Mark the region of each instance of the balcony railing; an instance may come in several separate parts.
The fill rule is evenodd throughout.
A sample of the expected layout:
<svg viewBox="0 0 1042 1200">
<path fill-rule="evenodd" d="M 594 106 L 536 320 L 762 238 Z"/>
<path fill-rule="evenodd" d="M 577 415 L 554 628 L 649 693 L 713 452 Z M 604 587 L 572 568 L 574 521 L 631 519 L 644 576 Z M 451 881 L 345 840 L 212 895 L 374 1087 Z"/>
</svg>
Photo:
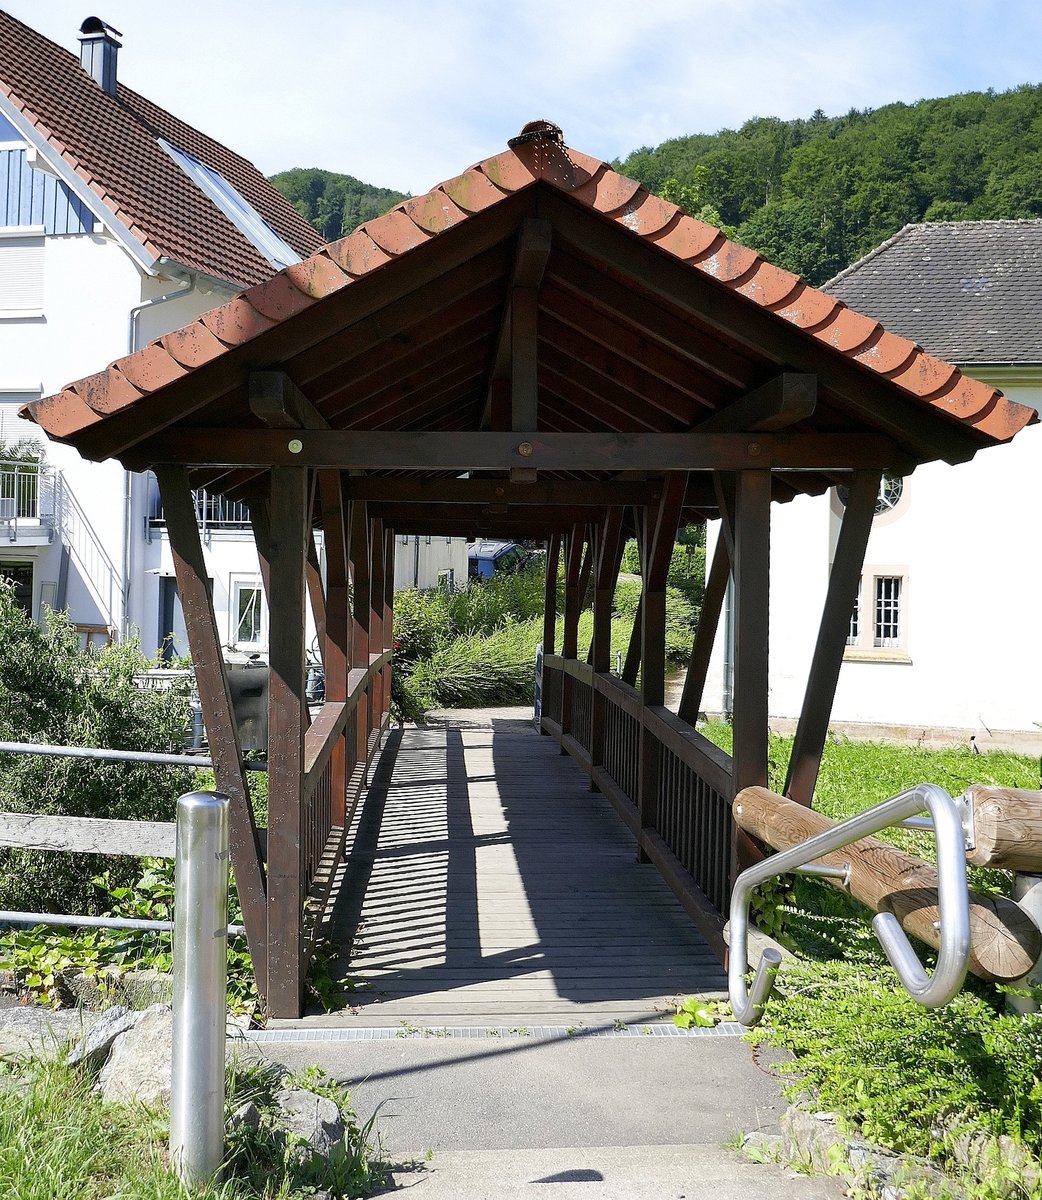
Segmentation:
<svg viewBox="0 0 1042 1200">
<path fill-rule="evenodd" d="M 240 501 L 231 501 L 222 495 L 210 493 L 203 488 L 192 492 L 197 522 L 204 535 L 211 529 L 228 529 L 251 528 L 248 505 Z M 149 523 L 152 527 L 165 525 L 166 520 L 158 487 L 152 479 L 150 491 Z"/>
<path fill-rule="evenodd" d="M 48 541 L 52 540 L 55 523 L 55 493 L 58 473 L 46 464 L 11 460 L 0 460 L 0 542 L 42 537 Z"/>
</svg>

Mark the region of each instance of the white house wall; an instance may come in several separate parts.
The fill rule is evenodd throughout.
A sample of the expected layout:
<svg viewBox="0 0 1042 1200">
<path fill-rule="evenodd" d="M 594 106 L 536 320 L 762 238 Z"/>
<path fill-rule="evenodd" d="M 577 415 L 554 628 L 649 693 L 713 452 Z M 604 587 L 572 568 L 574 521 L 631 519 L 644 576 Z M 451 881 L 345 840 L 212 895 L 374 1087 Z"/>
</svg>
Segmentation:
<svg viewBox="0 0 1042 1200">
<path fill-rule="evenodd" d="M 895 651 L 849 650 L 841 670 L 833 712 L 833 722 L 920 729 L 1039 732 L 1042 722 L 1042 560 L 1036 527 L 1042 508 L 1042 426 L 1025 429 L 1012 443 L 981 452 L 972 462 L 953 467 L 936 463 L 922 466 L 904 480 L 903 496 L 893 512 L 876 517 L 866 553 L 865 576 L 904 574 L 904 644 Z M 771 718 L 793 719 L 799 715 L 842 510 L 834 492 L 826 496 L 775 506 L 772 513 L 769 708 Z M 722 632 L 715 647 L 703 708 L 724 711 L 724 652 Z M 1007 389 L 1013 399 L 1038 405 L 1042 392 Z M 709 536 L 710 550 L 718 527 L 714 522 Z"/>
<path fill-rule="evenodd" d="M 450 579 L 453 586 L 462 586 L 467 582 L 468 550 L 466 539 L 458 537 L 449 539 L 443 536 L 419 537 L 402 535 L 395 538 L 395 587 L 424 589 L 436 587 Z"/>
</svg>

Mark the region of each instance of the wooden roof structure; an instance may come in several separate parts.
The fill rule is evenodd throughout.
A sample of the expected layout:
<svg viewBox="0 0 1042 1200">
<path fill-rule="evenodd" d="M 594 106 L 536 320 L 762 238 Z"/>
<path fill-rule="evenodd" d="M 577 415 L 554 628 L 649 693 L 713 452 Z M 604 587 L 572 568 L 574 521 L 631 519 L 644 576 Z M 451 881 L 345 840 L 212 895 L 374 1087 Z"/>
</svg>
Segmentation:
<svg viewBox="0 0 1042 1200">
<path fill-rule="evenodd" d="M 549 538 L 543 730 L 559 738 L 631 824 L 641 857 L 655 862 L 718 949 L 730 878 L 756 849 L 736 835 L 725 807 L 740 788 L 767 784 L 767 655 L 770 504 L 844 483 L 850 489 L 785 791 L 810 803 L 881 474 L 937 459 L 956 464 L 1012 436 L 1036 415 L 647 192 L 606 165 L 567 147 L 555 125 L 531 123 L 505 150 L 139 351 L 27 408 L 26 415 L 88 457 L 157 470 L 219 786 L 232 797 L 233 857 L 258 980 L 276 1016 L 299 1012 L 308 941 L 304 929 L 317 882 L 336 858 L 389 711 L 393 533 Z M 189 490 L 200 486 L 249 502 L 271 610 L 269 748 L 272 796 L 265 863 L 250 808 Z M 723 522 L 678 718 L 663 708 L 665 578 L 678 525 L 719 515 Z M 735 580 L 734 753 L 724 757 L 693 729 L 728 578 Z M 621 680 L 609 672 L 611 604 L 626 531 L 641 541 L 642 608 Z M 310 595 L 324 645 L 328 704 L 309 727 L 304 687 L 304 591 Z M 594 635 L 588 663 L 578 662 L 577 619 L 588 583 L 594 588 Z M 555 587 L 559 548 L 566 550 L 562 652 L 556 655 Z M 702 859 L 700 823 L 713 829 L 715 854 Z M 325 579 L 311 534 L 324 530 Z"/>
</svg>

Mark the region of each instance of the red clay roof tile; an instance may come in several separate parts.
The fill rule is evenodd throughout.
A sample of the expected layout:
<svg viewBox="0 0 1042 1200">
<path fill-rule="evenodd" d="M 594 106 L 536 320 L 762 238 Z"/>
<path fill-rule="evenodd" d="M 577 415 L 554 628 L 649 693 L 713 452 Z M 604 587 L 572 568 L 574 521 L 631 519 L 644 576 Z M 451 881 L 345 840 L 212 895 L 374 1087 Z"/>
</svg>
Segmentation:
<svg viewBox="0 0 1042 1200">
<path fill-rule="evenodd" d="M 328 245 L 325 251 L 333 261 L 353 278 L 364 276 L 391 261 L 391 256 L 379 248 L 364 229 L 359 229 L 346 237 Z"/>
<path fill-rule="evenodd" d="M 103 418 L 95 411 L 86 405 L 73 388 L 68 388 L 53 396 L 44 398 L 30 405 L 32 418 L 54 438 L 70 438 L 88 428 L 99 423 Z"/>
<path fill-rule="evenodd" d="M 735 290 L 763 307 L 770 308 L 781 304 L 790 298 L 802 282 L 799 276 L 761 260 L 756 271 L 746 279 L 735 285 Z"/>
<path fill-rule="evenodd" d="M 611 215 L 631 204 L 643 189 L 641 184 L 618 174 L 605 166 L 604 166 L 587 182 L 576 188 L 573 194 L 578 199 L 601 212 Z"/>
<path fill-rule="evenodd" d="M 453 200 L 460 209 L 469 214 L 480 212 L 501 200 L 506 192 L 495 185 L 489 177 L 476 168 L 472 168 L 459 176 L 440 185 L 440 189 Z"/>
<path fill-rule="evenodd" d="M 285 269 L 286 275 L 296 287 L 312 298 L 319 299 L 344 286 L 350 281 L 345 272 L 323 251 Z"/>
<path fill-rule="evenodd" d="M 529 141 L 483 162 L 330 246 L 303 265 L 284 272 L 196 322 L 226 346 L 239 345 L 351 280 L 386 267 L 397 257 L 497 203 L 514 191 L 536 184 L 554 187 L 666 253 L 807 334 L 865 370 L 890 381 L 913 400 L 927 404 L 992 438 L 1004 439 L 1035 418 L 1032 410 L 1011 403 L 993 389 L 961 376 L 955 367 L 928 356 L 917 346 L 881 329 L 878 323 L 772 265 L 755 252 L 727 240 L 719 230 L 682 214 L 677 207 L 650 195 L 600 163 L 553 141 Z M 97 418 L 87 417 L 73 389 L 68 410 L 52 399 L 29 407 L 47 430 L 68 437 Z M 176 373 L 183 355 L 177 353 L 165 364 L 158 356 L 147 361 L 157 375 Z M 121 390 L 108 398 L 113 411 L 135 402 L 135 394 Z M 202 352 L 206 362 L 214 347 L 208 342 Z M 119 386 L 112 373 L 107 378 L 109 387 Z M 75 412 L 83 416 L 83 425 L 75 426 Z"/>
<path fill-rule="evenodd" d="M 380 217 L 365 224 L 362 228 L 377 245 L 389 254 L 396 257 L 413 249 L 431 237 L 417 225 L 402 208 L 398 207 Z"/>
<path fill-rule="evenodd" d="M 459 223 L 467 216 L 442 190 L 436 189 L 426 195 L 409 200 L 402 205 L 402 211 L 420 228 L 430 234 L 437 234 Z"/>
<path fill-rule="evenodd" d="M 157 390 L 181 377 L 186 373 L 186 369 L 173 358 L 161 343 L 157 341 L 120 360 L 118 369 L 131 385 L 143 393 Z"/>
<path fill-rule="evenodd" d="M 881 330 L 881 326 L 873 319 L 849 309 L 840 303 L 834 311 L 828 323 L 814 330 L 813 336 L 840 351 L 846 354 L 861 348 Z"/>
<path fill-rule="evenodd" d="M 275 320 L 264 316 L 246 299 L 241 296 L 237 296 L 227 303 L 202 315 L 198 321 L 217 338 L 228 347 L 240 345 L 269 330 L 276 324 Z"/>
<path fill-rule="evenodd" d="M 774 309 L 775 314 L 792 324 L 807 331 L 811 331 L 832 317 L 838 306 L 839 302 L 815 289 L 804 282 L 802 287 L 796 293 L 783 307 Z"/>
<path fill-rule="evenodd" d="M 163 336 L 160 340 L 165 349 L 178 363 L 187 368 L 199 366 L 219 356 L 226 347 L 206 326 L 197 321 L 183 328 Z"/>
<path fill-rule="evenodd" d="M 857 361 L 881 374 L 887 374 L 901 370 L 917 350 L 916 343 L 880 328 L 879 334 L 867 344 L 855 352 L 852 357 Z"/>
<path fill-rule="evenodd" d="M 677 218 L 682 211 L 676 206 L 642 189 L 635 196 L 632 202 L 620 212 L 614 215 L 614 219 L 632 233 L 650 239 L 663 231 Z M 719 231 L 714 230 L 714 237 L 719 235 Z"/>
<path fill-rule="evenodd" d="M 674 220 L 659 233 L 643 235 L 650 241 L 673 256 L 686 261 L 696 259 L 717 248 L 727 244 L 723 234 L 716 228 L 684 215 L 677 210 Z"/>
</svg>

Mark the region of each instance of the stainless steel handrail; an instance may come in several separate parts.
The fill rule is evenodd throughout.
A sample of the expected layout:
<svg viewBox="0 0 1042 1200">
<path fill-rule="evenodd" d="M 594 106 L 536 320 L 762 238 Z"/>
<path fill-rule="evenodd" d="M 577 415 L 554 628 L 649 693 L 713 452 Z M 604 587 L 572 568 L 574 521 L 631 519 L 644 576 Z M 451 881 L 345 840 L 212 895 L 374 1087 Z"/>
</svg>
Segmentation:
<svg viewBox="0 0 1042 1200">
<path fill-rule="evenodd" d="M 967 970 L 970 948 L 969 905 L 966 877 L 965 844 L 961 813 L 954 799 L 938 785 L 924 784 L 906 791 L 811 838 L 748 868 L 738 877 L 731 897 L 730 922 L 729 1000 L 737 1020 L 748 1027 L 759 1023 L 781 964 L 781 955 L 774 949 L 764 950 L 749 989 L 745 984 L 750 894 L 758 885 L 775 876 L 796 871 L 808 874 L 835 875 L 837 867 L 814 866 L 815 860 L 927 810 L 930 815 L 937 845 L 938 898 L 940 946 L 934 973 L 928 975 L 893 913 L 880 912 L 871 920 L 874 931 L 907 992 L 924 1007 L 941 1007 L 961 989 Z"/>
</svg>

